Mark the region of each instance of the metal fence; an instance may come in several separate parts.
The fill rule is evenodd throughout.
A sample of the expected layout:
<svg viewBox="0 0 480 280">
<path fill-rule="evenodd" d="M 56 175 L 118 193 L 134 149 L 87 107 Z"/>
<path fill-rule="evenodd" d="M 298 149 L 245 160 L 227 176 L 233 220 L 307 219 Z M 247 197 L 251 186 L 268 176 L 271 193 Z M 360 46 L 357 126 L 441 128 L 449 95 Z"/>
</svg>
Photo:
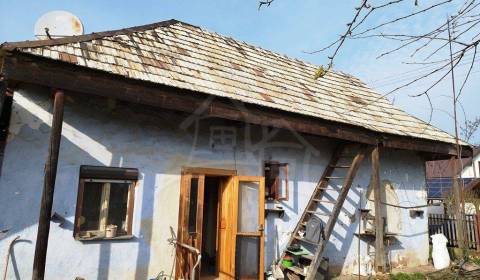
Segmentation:
<svg viewBox="0 0 480 280">
<path fill-rule="evenodd" d="M 429 236 L 434 234 L 441 233 L 445 235 L 448 240 L 447 247 L 458 247 L 458 241 L 456 229 L 457 225 L 457 220 L 455 217 L 442 214 L 428 214 L 428 220 Z M 480 229 L 479 224 L 480 220 L 480 216 L 476 215 L 465 215 L 466 229 L 467 230 L 468 244 L 470 249 L 480 249 L 479 238 Z"/>
</svg>

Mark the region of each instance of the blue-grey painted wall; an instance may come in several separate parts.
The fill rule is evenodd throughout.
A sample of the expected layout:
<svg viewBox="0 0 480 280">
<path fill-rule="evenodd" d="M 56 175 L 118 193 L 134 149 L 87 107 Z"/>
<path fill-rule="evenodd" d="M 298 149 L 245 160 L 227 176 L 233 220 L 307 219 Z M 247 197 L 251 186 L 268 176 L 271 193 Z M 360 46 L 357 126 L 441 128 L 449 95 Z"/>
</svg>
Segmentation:
<svg viewBox="0 0 480 280">
<path fill-rule="evenodd" d="M 173 261 L 173 249 L 166 240 L 170 237 L 169 227 L 177 228 L 180 177 L 181 166 L 213 167 L 238 170 L 238 175 L 262 176 L 262 160 L 276 160 L 289 163 L 290 200 L 279 203 L 286 211 L 284 218 L 269 216 L 266 223 L 265 265 L 271 264 L 276 250 L 281 250 L 304 208 L 329 158 L 335 144 L 332 140 L 215 119 L 209 119 L 89 97 L 67 96 L 53 210 L 68 220 L 62 228 L 52 221 L 47 259 L 46 279 L 74 279 L 77 275 L 89 279 L 146 279 L 154 277 L 161 271 L 170 272 Z M 8 142 L 6 146 L 0 183 L 0 229 L 10 229 L 0 240 L 0 255 L 5 255 L 10 242 L 17 234 L 21 239 L 13 246 L 9 266 L 8 279 L 29 279 L 31 275 L 39 206 L 43 182 L 43 168 L 47 154 L 51 117 L 51 103 L 48 90 L 32 86 L 24 86 L 15 92 Z M 133 225 L 134 239 L 122 241 L 79 242 L 72 237 L 78 182 L 79 166 L 84 164 L 112 166 L 135 167 L 141 171 L 141 179 L 136 189 Z M 356 177 L 327 250 L 334 270 L 350 274 L 357 259 L 358 239 L 353 235 L 358 228 L 358 218 L 354 218 L 361 198 L 364 208 L 370 177 L 370 161 L 366 159 Z M 381 150 L 381 180 L 387 180 L 393 186 L 400 204 L 408 206 L 425 204 L 423 160 L 413 152 L 394 150 Z M 427 218 L 410 218 L 408 210 L 400 210 L 401 231 L 390 251 L 391 259 L 397 266 L 427 264 L 428 252 Z M 212 147 L 210 140 L 210 129 L 217 126 L 226 126 L 236 129 L 236 147 Z M 360 245 L 361 255 L 367 255 L 367 243 L 362 241 Z M 6 265 L 1 257 L 0 268 Z M 329 196 L 336 197 L 332 191 Z"/>
</svg>

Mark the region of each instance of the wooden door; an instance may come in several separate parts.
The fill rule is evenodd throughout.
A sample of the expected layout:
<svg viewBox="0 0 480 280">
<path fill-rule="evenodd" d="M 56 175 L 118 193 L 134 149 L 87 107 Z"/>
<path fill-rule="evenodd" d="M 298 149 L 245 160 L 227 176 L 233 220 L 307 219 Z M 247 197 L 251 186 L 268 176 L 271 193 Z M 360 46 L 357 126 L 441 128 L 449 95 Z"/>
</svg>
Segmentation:
<svg viewBox="0 0 480 280">
<path fill-rule="evenodd" d="M 264 273 L 264 208 L 265 202 L 264 177 L 255 177 L 235 176 L 235 205 L 236 230 L 235 249 L 235 273 L 236 279 L 264 279 Z"/>
<path fill-rule="evenodd" d="M 217 255 L 218 273 L 220 279 L 235 279 L 235 272 L 234 268 L 235 264 L 235 238 L 236 234 L 235 199 L 235 181 L 234 177 L 226 177 L 222 179 L 219 191 L 218 232 L 218 251 Z"/>
<path fill-rule="evenodd" d="M 204 194 L 204 186 L 205 176 L 203 175 L 187 174 L 183 173 L 181 178 L 180 203 L 180 208 L 177 238 L 178 242 L 194 247 L 201 251 L 202 245 L 203 208 Z M 177 246 L 176 257 L 176 279 L 190 279 L 197 257 L 195 253 L 187 249 Z M 198 279 L 201 271 L 200 264 L 195 269 L 196 279 Z"/>
</svg>

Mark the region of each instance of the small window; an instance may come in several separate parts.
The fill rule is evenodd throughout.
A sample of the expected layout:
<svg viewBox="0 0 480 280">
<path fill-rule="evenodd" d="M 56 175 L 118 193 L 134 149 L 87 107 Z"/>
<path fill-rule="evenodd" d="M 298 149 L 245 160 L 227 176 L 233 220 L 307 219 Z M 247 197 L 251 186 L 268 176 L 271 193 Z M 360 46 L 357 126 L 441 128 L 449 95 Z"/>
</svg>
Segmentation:
<svg viewBox="0 0 480 280">
<path fill-rule="evenodd" d="M 233 148 L 236 144 L 236 130 L 234 127 L 216 126 L 215 126 L 210 128 L 210 147 L 220 149 L 229 149 Z"/>
<path fill-rule="evenodd" d="M 280 163 L 276 161 L 266 161 L 264 164 L 265 190 L 266 200 L 276 200 L 278 201 L 283 200 L 288 200 L 288 195 L 289 191 L 288 186 L 288 163 Z"/>
<path fill-rule="evenodd" d="M 79 188 L 77 200 L 77 209 L 75 219 L 74 238 L 82 240 L 115 239 L 121 239 L 130 238 L 132 234 L 132 224 L 134 187 L 138 179 L 138 170 L 131 168 L 121 168 L 86 166 L 81 166 Z"/>
</svg>

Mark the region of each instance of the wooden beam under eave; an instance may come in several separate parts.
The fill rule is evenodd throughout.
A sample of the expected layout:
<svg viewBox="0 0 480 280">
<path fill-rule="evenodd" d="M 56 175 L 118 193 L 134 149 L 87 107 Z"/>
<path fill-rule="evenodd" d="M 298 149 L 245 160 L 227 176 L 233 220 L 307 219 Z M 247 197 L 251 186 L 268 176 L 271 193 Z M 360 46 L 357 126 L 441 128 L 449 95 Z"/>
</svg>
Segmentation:
<svg viewBox="0 0 480 280">
<path fill-rule="evenodd" d="M 153 83 L 152 82 L 129 79 L 125 77 L 64 62 L 16 52 L 11 52 L 4 57 L 3 73 L 8 79 L 47 86 L 85 94 L 91 94 L 151 106 L 237 121 L 297 131 L 298 132 L 372 145 L 380 143 L 385 147 L 419 151 L 441 155 L 452 155 L 457 153 L 453 144 L 423 139 L 394 135 L 381 134 L 361 127 L 325 120 L 252 104 L 248 104 L 222 97 L 216 97 L 206 94 Z M 464 147 L 467 152 L 470 148 Z"/>
<path fill-rule="evenodd" d="M 374 191 L 375 224 L 375 268 L 376 272 L 386 272 L 385 252 L 384 243 L 384 223 L 383 210 L 384 206 L 382 203 L 385 197 L 385 190 L 380 185 L 380 161 L 379 148 L 377 145 L 372 151 L 371 155 L 372 167 L 371 183 Z"/>
<path fill-rule="evenodd" d="M 55 90 L 54 95 L 53 114 L 47 161 L 45 165 L 44 174 L 44 184 L 41 201 L 37 235 L 34 259 L 33 267 L 32 280 L 43 280 L 44 278 L 47 250 L 50 226 L 50 222 L 53 202 L 55 184 L 57 169 L 59 152 L 61 137 L 63 119 L 64 103 L 64 93 L 60 90 Z"/>
<path fill-rule="evenodd" d="M 59 88 L 70 91 L 118 99 L 130 102 L 206 116 L 214 117 L 285 129 L 295 130 L 295 131 L 373 145 L 376 141 L 376 133 L 350 125 L 340 125 L 334 122 L 324 121 L 301 115 L 270 108 L 262 107 L 252 104 L 247 104 L 224 97 L 216 97 L 206 94 L 157 84 L 145 81 L 130 79 L 121 76 L 66 63 L 19 53 L 14 53 L 5 57 L 4 63 L 3 74 L 13 80 Z"/>
</svg>

